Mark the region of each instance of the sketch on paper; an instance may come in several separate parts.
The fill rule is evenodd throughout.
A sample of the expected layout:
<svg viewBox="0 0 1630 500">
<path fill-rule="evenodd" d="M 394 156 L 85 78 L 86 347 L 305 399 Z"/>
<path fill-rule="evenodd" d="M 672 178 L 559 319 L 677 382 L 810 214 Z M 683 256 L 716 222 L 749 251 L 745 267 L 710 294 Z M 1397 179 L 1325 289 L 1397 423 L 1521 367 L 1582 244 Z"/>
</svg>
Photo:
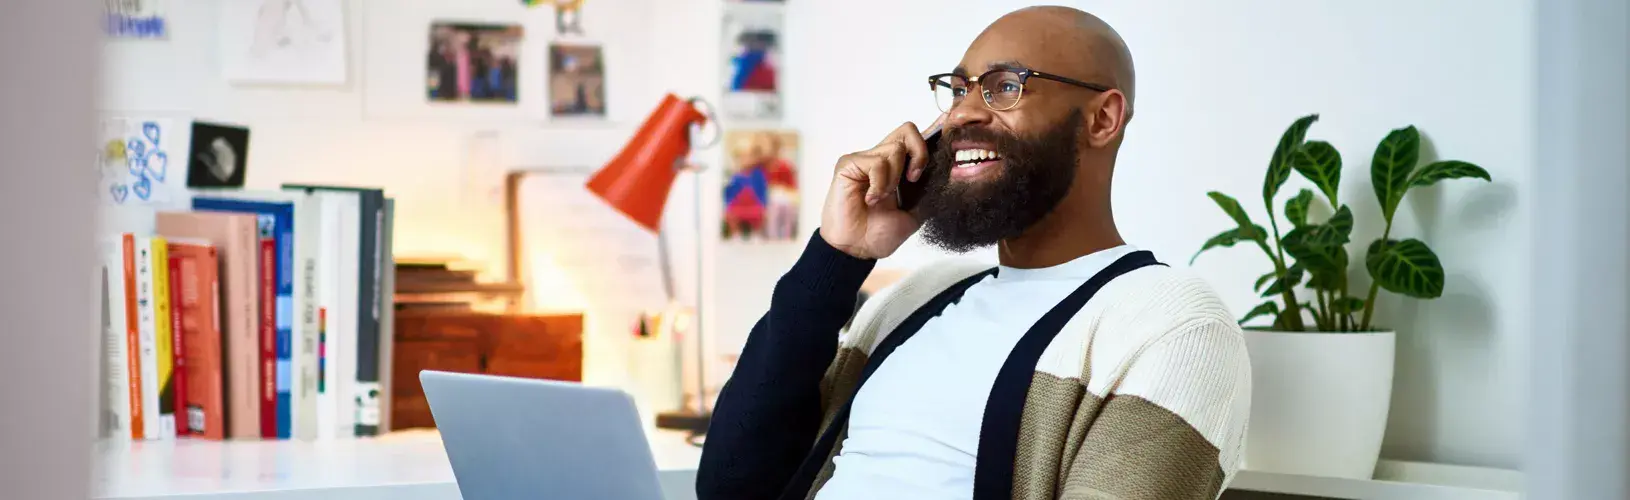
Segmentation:
<svg viewBox="0 0 1630 500">
<path fill-rule="evenodd" d="M 728 5 L 724 22 L 725 91 L 722 106 L 727 117 L 762 120 L 778 120 L 781 116 L 781 91 L 778 77 L 781 55 L 782 14 L 779 8 L 754 5 Z"/>
<path fill-rule="evenodd" d="M 490 102 L 512 104 L 518 102 L 518 68 L 524 29 L 519 25 L 498 25 L 437 22 L 431 27 L 427 57 L 426 91 L 429 101 Z"/>
<path fill-rule="evenodd" d="M 799 205 L 798 172 L 796 164 L 799 138 L 795 131 L 784 130 L 732 130 L 725 135 L 724 144 L 731 158 L 723 190 L 721 232 L 721 241 L 789 241 L 797 238 Z"/>
<path fill-rule="evenodd" d="M 599 46 L 588 45 L 552 44 L 550 48 L 550 90 L 552 115 L 558 117 L 581 116 L 604 117 L 606 113 L 605 88 L 606 84 L 602 51 Z"/>
<path fill-rule="evenodd" d="M 139 204 L 161 204 L 169 201 L 170 164 L 174 158 L 171 154 L 173 144 L 167 134 L 172 128 L 168 120 L 139 120 L 115 118 L 103 120 L 101 127 L 101 139 L 98 149 L 98 170 L 101 178 L 98 197 L 113 205 Z"/>
<path fill-rule="evenodd" d="M 323 84 L 342 84 L 346 82 L 347 65 L 344 8 L 342 0 L 235 0 L 221 3 L 222 12 L 220 26 L 224 74 L 229 81 L 242 82 Z"/>
<path fill-rule="evenodd" d="M 104 0 L 104 31 L 108 36 L 116 38 L 149 39 L 164 39 L 168 34 L 164 4 L 164 0 Z"/>
</svg>

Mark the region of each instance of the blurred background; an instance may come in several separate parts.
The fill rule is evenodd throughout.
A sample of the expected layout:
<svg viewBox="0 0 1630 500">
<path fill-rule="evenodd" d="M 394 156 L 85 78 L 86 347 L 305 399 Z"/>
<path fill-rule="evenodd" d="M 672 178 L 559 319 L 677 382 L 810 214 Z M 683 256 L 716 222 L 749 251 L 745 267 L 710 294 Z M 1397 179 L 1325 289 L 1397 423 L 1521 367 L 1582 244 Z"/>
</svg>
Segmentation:
<svg viewBox="0 0 1630 500">
<path fill-rule="evenodd" d="M 434 433 L 416 373 L 429 368 L 576 381 L 633 392 L 655 436 L 681 433 L 711 402 L 776 283 L 816 229 L 835 158 L 870 146 L 905 120 L 925 126 L 938 115 L 924 77 L 954 67 L 973 38 L 996 17 L 1033 2 L 890 0 L 126 0 L 95 2 L 12 0 L 0 20 L 0 145 L 7 150 L 4 219 L 7 337 L 14 347 L 0 354 L 0 415 L 0 482 L 7 498 L 164 498 L 185 492 L 228 495 L 282 469 L 268 461 L 229 459 L 237 442 L 287 455 L 290 444 Z M 1125 239 L 1208 278 L 1241 318 L 1275 294 L 1260 291 L 1271 263 L 1249 244 L 1196 252 L 1236 222 L 1207 193 L 1231 195 L 1255 223 L 1290 229 L 1284 204 L 1305 188 L 1317 194 L 1309 219 L 1324 221 L 1345 204 L 1352 217 L 1348 289 L 1363 299 L 1373 280 L 1361 256 L 1381 235 L 1424 241 L 1434 258 L 1414 263 L 1436 290 L 1373 295 L 1380 348 L 1351 348 L 1354 333 L 1324 332 L 1332 343 L 1289 351 L 1262 339 L 1255 421 L 1247 468 L 1226 498 L 1630 498 L 1630 354 L 1626 143 L 1630 141 L 1630 10 L 1622 0 L 1248 1 L 1222 2 L 1060 2 L 1098 15 L 1122 33 L 1136 61 L 1138 107 L 1117 165 L 1114 208 Z M 1339 184 L 1295 176 L 1267 203 L 1257 194 L 1283 133 L 1308 116 L 1305 138 L 1340 152 Z M 1480 171 L 1409 189 L 1389 219 L 1376 197 L 1371 163 L 1405 133 L 1417 168 L 1452 159 Z M 946 257 L 995 262 L 994 252 L 949 256 L 914 239 L 880 264 L 866 291 Z M 264 374 L 228 359 L 259 359 L 260 320 L 274 327 L 278 403 L 264 414 L 251 390 Z M 205 276 L 140 258 L 132 247 L 188 256 L 187 243 L 210 248 Z M 177 292 L 174 305 L 119 305 L 121 296 L 214 287 L 215 309 Z M 251 314 L 266 296 L 231 286 L 229 275 L 274 285 L 278 315 Z M 658 150 L 682 167 L 655 172 L 625 153 Z M 292 242 L 268 258 L 288 274 L 263 275 L 251 248 Z M 595 187 L 597 175 L 650 189 Z M 220 323 L 202 331 L 181 319 Z M 1271 317 L 1246 323 L 1272 331 Z"/>
</svg>

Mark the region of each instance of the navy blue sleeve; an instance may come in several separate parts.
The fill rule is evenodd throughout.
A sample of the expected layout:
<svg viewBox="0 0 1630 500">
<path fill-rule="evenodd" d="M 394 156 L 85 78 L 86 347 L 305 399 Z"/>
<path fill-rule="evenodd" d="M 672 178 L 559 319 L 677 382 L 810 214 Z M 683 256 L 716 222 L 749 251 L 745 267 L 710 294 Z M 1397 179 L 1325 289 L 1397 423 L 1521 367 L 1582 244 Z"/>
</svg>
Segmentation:
<svg viewBox="0 0 1630 500">
<path fill-rule="evenodd" d="M 877 261 L 855 258 L 827 244 L 816 231 L 797 262 L 776 283 L 769 311 L 758 321 L 750 333 L 737 364 L 717 399 L 697 472 L 697 493 L 699 500 L 744 500 L 776 498 L 797 470 L 817 438 L 822 417 L 820 383 L 837 352 L 838 334 L 854 311 L 860 287 Z"/>
</svg>

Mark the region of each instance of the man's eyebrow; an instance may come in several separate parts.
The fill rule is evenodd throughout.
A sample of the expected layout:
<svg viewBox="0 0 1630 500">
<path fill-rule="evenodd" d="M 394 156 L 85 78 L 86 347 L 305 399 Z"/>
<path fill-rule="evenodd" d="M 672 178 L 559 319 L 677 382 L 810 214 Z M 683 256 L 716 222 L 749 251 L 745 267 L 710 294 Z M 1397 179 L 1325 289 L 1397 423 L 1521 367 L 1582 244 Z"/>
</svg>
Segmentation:
<svg viewBox="0 0 1630 500">
<path fill-rule="evenodd" d="M 1026 69 L 1028 67 L 1016 61 L 1008 60 L 1006 61 L 999 61 L 993 62 L 987 65 L 988 69 L 992 70 L 999 69 L 1011 70 Z"/>
<path fill-rule="evenodd" d="M 1028 69 L 1028 67 L 1018 61 L 1008 60 L 997 61 L 987 64 L 986 71 L 999 69 L 1010 70 L 1017 70 Z M 961 75 L 966 75 L 967 71 L 964 66 L 959 65 L 952 70 L 952 74 Z"/>
</svg>

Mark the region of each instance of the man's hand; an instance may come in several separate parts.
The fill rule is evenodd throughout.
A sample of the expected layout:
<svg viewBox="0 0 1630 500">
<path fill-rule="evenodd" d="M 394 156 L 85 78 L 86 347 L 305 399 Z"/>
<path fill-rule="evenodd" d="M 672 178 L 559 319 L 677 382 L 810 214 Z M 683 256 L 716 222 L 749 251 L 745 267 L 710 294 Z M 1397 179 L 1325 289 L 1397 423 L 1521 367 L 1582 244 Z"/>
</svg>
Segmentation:
<svg viewBox="0 0 1630 500">
<path fill-rule="evenodd" d="M 856 258 L 879 259 L 889 256 L 922 225 L 912 214 L 898 208 L 895 199 L 896 187 L 902 172 L 909 172 L 908 177 L 913 183 L 919 180 L 927 163 L 929 152 L 919 129 L 912 122 L 906 122 L 892 132 L 875 147 L 843 156 L 839 159 L 823 210 L 820 235 L 830 245 Z"/>
</svg>

